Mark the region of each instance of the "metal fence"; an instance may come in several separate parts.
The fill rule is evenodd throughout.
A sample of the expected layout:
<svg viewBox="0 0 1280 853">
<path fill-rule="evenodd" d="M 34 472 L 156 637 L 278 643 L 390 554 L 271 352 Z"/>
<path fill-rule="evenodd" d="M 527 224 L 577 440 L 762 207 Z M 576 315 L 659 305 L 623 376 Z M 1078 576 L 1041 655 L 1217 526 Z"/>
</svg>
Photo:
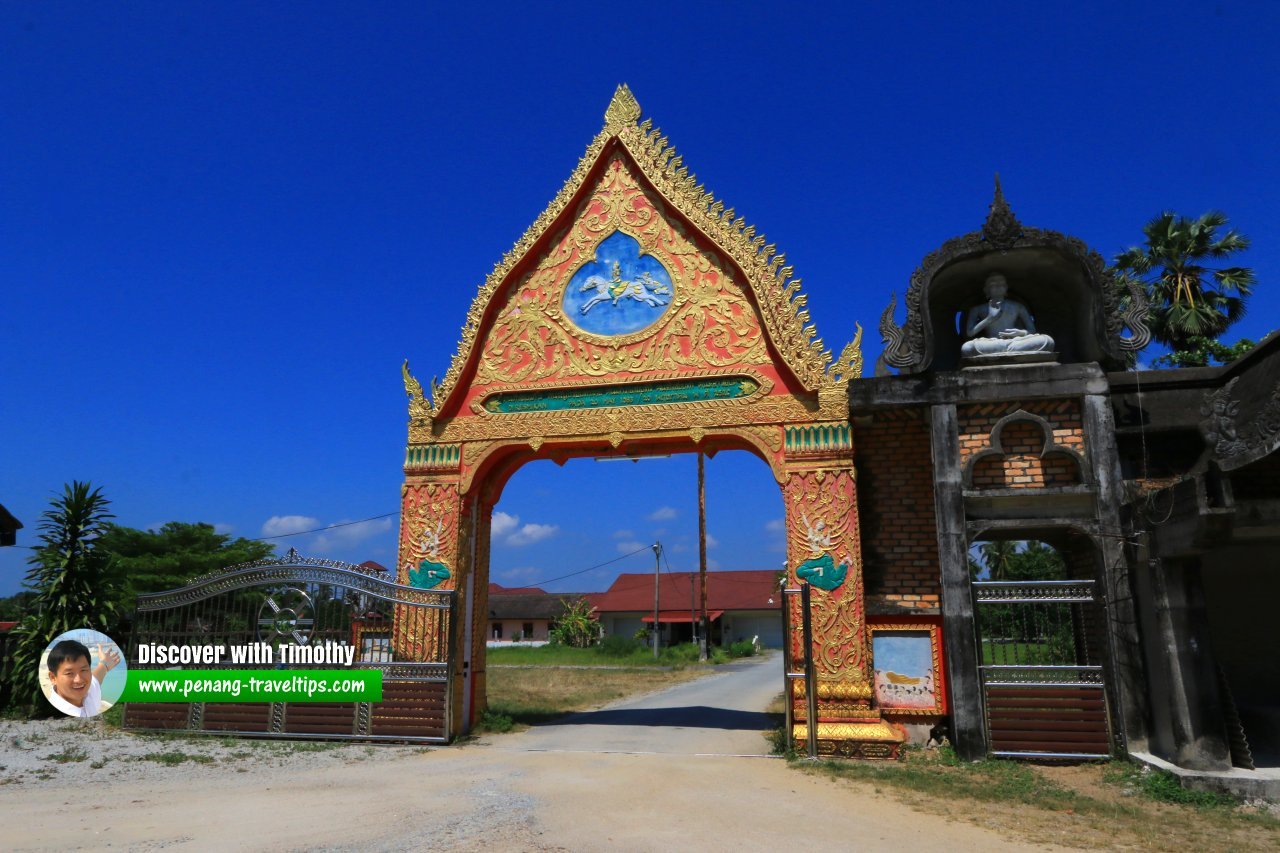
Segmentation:
<svg viewBox="0 0 1280 853">
<path fill-rule="evenodd" d="M 379 669 L 383 675 L 382 702 L 178 703 L 130 703 L 123 718 L 126 728 L 180 730 L 274 737 L 445 742 L 450 738 L 448 637 L 455 613 L 455 597 L 451 591 L 431 591 L 395 584 L 380 573 L 351 564 L 302 557 L 292 550 L 284 557 L 231 567 L 178 589 L 139 597 L 128 649 L 130 669 L 161 668 L 138 659 L 142 645 L 253 647 L 263 656 L 255 661 L 192 665 L 192 669 L 334 669 L 333 664 L 285 664 L 284 646 L 321 648 L 330 643 L 353 648 L 353 669 Z"/>
</svg>

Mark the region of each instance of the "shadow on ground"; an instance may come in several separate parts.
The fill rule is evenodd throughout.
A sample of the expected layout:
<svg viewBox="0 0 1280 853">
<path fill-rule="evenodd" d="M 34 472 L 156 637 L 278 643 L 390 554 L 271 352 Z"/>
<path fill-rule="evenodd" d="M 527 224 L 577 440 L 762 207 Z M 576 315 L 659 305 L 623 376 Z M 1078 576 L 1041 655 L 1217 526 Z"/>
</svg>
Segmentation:
<svg viewBox="0 0 1280 853">
<path fill-rule="evenodd" d="M 778 727 L 780 717 L 775 714 L 724 709 L 705 706 L 684 706 L 678 707 L 647 709 L 621 709 L 580 712 L 536 723 L 537 727 L 568 725 L 606 725 L 698 728 L 752 731 L 765 731 Z"/>
</svg>

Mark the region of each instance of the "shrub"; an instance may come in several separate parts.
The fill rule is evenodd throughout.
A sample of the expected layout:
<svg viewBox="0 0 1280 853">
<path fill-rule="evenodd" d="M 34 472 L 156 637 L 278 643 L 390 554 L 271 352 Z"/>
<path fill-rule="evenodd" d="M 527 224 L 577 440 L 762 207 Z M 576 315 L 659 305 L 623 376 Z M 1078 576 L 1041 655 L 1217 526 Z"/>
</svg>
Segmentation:
<svg viewBox="0 0 1280 853">
<path fill-rule="evenodd" d="M 727 650 L 730 657 L 735 658 L 754 656 L 757 652 L 754 644 L 749 640 L 741 640 L 730 644 Z"/>
<path fill-rule="evenodd" d="M 605 637 L 600 644 L 599 651 L 601 655 L 609 657 L 627 657 L 645 649 L 645 645 L 637 639 L 613 635 Z"/>
<path fill-rule="evenodd" d="M 556 620 L 555 626 L 549 633 L 549 638 L 555 643 L 571 647 L 584 648 L 595 645 L 600 640 L 601 628 L 597 615 L 589 603 L 583 599 L 565 601 L 563 614 Z"/>
</svg>

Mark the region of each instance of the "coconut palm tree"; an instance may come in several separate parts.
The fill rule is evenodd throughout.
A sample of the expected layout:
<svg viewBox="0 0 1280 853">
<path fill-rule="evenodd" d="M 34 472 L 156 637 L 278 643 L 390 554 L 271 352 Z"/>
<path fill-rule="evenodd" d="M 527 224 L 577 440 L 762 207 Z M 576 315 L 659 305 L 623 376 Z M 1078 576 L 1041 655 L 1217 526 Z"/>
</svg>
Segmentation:
<svg viewBox="0 0 1280 853">
<path fill-rule="evenodd" d="M 1245 315 L 1245 302 L 1255 283 L 1253 270 L 1243 267 L 1210 267 L 1208 262 L 1226 258 L 1249 247 L 1249 239 L 1233 230 L 1218 231 L 1226 226 L 1227 218 L 1222 212 L 1211 211 L 1194 220 L 1164 211 L 1144 227 L 1145 245 L 1130 248 L 1116 257 L 1114 266 L 1123 274 L 1131 275 L 1145 284 L 1150 304 L 1150 325 L 1153 337 L 1177 353 L 1204 349 L 1204 342 L 1214 340 Z"/>
<path fill-rule="evenodd" d="M 1012 569 L 1017 552 L 1018 542 L 1010 540 L 996 540 L 983 543 L 980 547 L 983 562 L 988 572 L 988 579 L 992 581 L 1004 581 L 1011 580 Z"/>
</svg>

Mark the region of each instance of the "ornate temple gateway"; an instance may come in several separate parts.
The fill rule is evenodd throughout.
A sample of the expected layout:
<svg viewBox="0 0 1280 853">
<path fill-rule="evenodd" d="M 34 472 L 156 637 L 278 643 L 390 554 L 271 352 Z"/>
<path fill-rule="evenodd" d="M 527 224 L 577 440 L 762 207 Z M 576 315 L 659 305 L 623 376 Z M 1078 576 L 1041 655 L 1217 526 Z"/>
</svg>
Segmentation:
<svg viewBox="0 0 1280 853">
<path fill-rule="evenodd" d="M 1280 677 L 1272 655 L 1260 663 L 1264 619 L 1237 620 L 1232 577 L 1259 603 L 1280 595 L 1280 576 L 1256 569 L 1279 552 L 1280 335 L 1227 368 L 1134 373 L 1125 364 L 1148 340 L 1143 289 L 1120 290 L 1100 255 L 1075 238 L 1019 223 L 998 185 L 983 226 L 930 251 L 910 278 L 901 325 L 892 300 L 879 322 L 885 347 L 874 377 L 862 378 L 861 331 L 834 361 L 809 323 L 798 281 L 776 247 L 702 188 L 623 85 L 608 106 L 604 125 L 559 194 L 479 288 L 445 379 L 425 391 L 404 365 L 410 412 L 397 571 L 403 588 L 451 596 L 453 610 L 413 621 L 399 604 L 389 642 L 394 659 L 448 663 L 440 699 L 451 734 L 467 732 L 485 706 L 485 626 L 491 512 L 509 476 L 530 460 L 746 449 L 768 463 L 784 497 L 788 586 L 809 591 L 815 694 L 794 676 L 786 680 L 791 741 L 826 755 L 889 759 L 906 740 L 947 733 L 961 756 L 1087 759 L 1129 753 L 1209 772 L 1252 766 L 1247 732 L 1269 753 L 1280 753 Z M 971 555 L 982 542 L 1022 549 L 1028 542 L 1055 552 L 1053 575 L 1009 579 L 977 571 Z M 787 648 L 792 671 L 805 659 L 801 595 L 789 595 Z"/>
<path fill-rule="evenodd" d="M 490 515 L 506 480 L 530 460 L 746 449 L 768 463 L 785 499 L 789 571 L 812 585 L 817 679 L 817 737 L 824 751 L 871 757 L 892 757 L 905 736 L 874 704 L 847 382 L 862 371 L 857 339 L 833 362 L 808 322 L 804 298 L 782 253 L 702 188 L 623 86 L 606 111 L 606 123 L 557 197 L 483 283 L 468 315 L 454 363 L 428 396 L 404 366 L 410 417 L 398 565 L 401 583 L 423 588 L 457 590 L 463 611 L 449 635 L 455 673 L 450 702 L 454 732 L 467 731 L 485 705 L 485 625 Z M 405 632 L 395 631 L 391 642 L 398 653 L 434 653 Z M 796 737 L 805 737 L 810 724 L 797 689 Z"/>
</svg>

